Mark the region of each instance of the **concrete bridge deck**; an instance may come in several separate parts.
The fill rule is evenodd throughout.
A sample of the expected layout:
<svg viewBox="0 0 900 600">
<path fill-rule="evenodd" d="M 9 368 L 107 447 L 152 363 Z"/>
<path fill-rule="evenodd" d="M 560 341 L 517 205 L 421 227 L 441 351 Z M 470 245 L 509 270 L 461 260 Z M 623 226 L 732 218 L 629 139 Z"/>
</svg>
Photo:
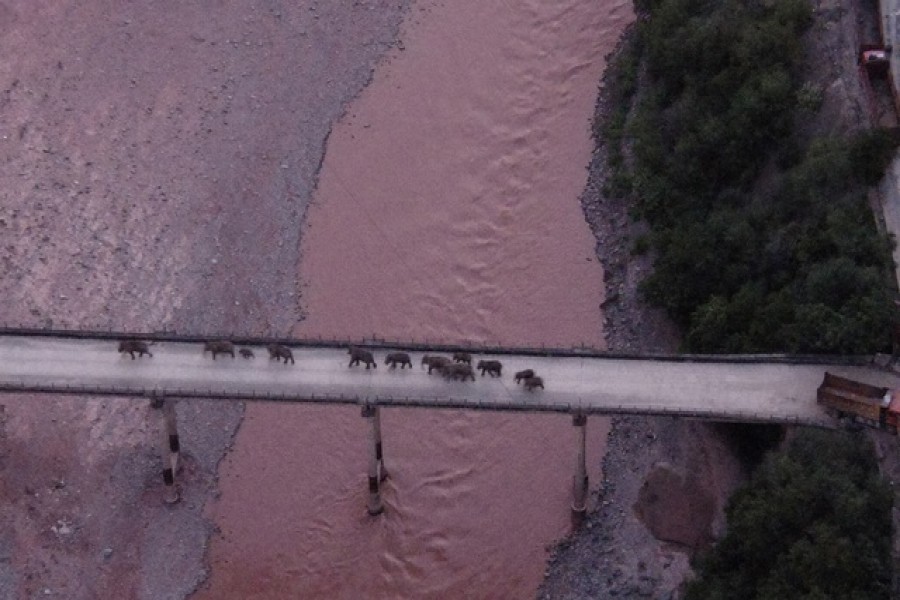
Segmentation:
<svg viewBox="0 0 900 600">
<path fill-rule="evenodd" d="M 647 357 L 565 356 L 498 354 L 478 354 L 475 360 L 495 358 L 503 362 L 503 378 L 476 375 L 476 381 L 448 381 L 419 367 L 423 351 L 411 352 L 415 368 L 390 370 L 383 363 L 387 350 L 374 349 L 378 369 L 350 368 L 345 346 L 293 347 L 296 365 L 285 365 L 269 360 L 264 347 L 252 345 L 256 359 L 204 356 L 200 342 L 160 341 L 151 346 L 154 357 L 134 360 L 118 353 L 115 339 L 82 339 L 65 337 L 0 335 L 0 391 L 98 394 L 124 396 L 147 396 L 155 393 L 169 397 L 354 404 L 519 411 L 581 412 L 587 414 L 622 414 L 675 415 L 716 420 L 793 423 L 833 427 L 834 423 L 814 401 L 825 370 L 886 387 L 900 387 L 900 379 L 894 373 L 864 365 L 842 364 L 806 358 L 742 357 Z M 546 389 L 527 392 L 513 381 L 514 371 L 532 367 L 544 380 Z"/>
</svg>

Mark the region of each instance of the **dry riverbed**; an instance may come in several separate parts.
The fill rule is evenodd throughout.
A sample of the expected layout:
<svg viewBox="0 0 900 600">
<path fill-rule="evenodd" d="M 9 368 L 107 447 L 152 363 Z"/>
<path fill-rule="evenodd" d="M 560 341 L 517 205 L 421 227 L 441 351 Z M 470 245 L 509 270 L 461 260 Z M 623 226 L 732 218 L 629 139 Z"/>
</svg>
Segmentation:
<svg viewBox="0 0 900 600">
<path fill-rule="evenodd" d="M 0 321 L 31 325 L 137 330 L 232 331 L 285 335 L 301 316 L 295 275 L 299 258 L 299 232 L 331 125 L 370 78 L 375 64 L 394 42 L 407 2 L 360 1 L 347 6 L 324 2 L 232 2 L 215 10 L 188 3 L 116 3 L 62 0 L 3 0 L 0 4 L 0 266 Z M 9 395 L 0 398 L 0 598 L 183 598 L 206 578 L 206 546 L 215 526 L 202 511 L 217 493 L 217 468 L 243 414 L 240 404 L 181 402 L 179 416 L 184 455 L 184 500 L 174 507 L 163 504 L 157 429 L 145 399 L 59 398 Z"/>
</svg>

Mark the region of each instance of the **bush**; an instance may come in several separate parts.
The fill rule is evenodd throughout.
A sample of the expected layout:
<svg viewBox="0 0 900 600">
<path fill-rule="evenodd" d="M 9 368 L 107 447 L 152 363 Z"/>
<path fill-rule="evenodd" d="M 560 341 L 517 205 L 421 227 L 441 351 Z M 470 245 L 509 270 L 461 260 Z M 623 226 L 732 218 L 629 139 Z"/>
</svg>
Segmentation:
<svg viewBox="0 0 900 600">
<path fill-rule="evenodd" d="M 864 133 L 855 139 L 850 149 L 851 162 L 858 179 L 866 185 L 875 185 L 881 178 L 894 156 L 898 143 L 897 134 L 881 128 Z"/>
<path fill-rule="evenodd" d="M 716 547 L 698 561 L 701 576 L 689 584 L 685 598 L 689 600 L 727 599 L 732 600 L 876 599 L 889 597 L 891 577 L 891 519 L 892 491 L 880 478 L 871 448 L 863 436 L 801 429 L 785 453 L 768 455 L 748 486 L 734 495 L 727 510 L 729 530 Z"/>
<path fill-rule="evenodd" d="M 631 254 L 637 256 L 641 256 L 646 254 L 650 250 L 651 246 L 651 242 L 649 236 L 645 234 L 646 235 L 641 235 L 634 240 L 631 250 Z"/>
<path fill-rule="evenodd" d="M 823 92 L 821 87 L 810 82 L 805 82 L 797 93 L 797 102 L 800 109 L 812 113 L 817 112 L 821 107 L 823 100 Z"/>
</svg>

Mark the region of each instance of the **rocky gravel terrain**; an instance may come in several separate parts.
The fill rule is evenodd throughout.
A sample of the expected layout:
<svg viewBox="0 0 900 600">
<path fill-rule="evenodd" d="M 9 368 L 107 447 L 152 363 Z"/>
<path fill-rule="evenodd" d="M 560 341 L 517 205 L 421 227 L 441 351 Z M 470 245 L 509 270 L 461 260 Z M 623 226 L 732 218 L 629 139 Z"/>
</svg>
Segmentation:
<svg viewBox="0 0 900 600">
<path fill-rule="evenodd" d="M 0 321 L 29 326 L 286 334 L 301 316 L 296 278 L 301 225 L 332 124 L 371 77 L 375 64 L 393 44 L 407 5 L 406 1 L 359 0 L 346 6 L 328 2 L 237 1 L 225 7 L 185 3 L 119 3 L 46 0 L 3 0 L 0 4 L 0 297 Z M 216 491 L 216 468 L 240 421 L 242 408 L 238 403 L 180 402 L 178 412 L 183 450 L 183 502 L 169 506 L 162 501 L 158 420 L 144 399 L 61 398 L 5 395 L 0 400 L 0 598 L 183 598 L 204 580 L 206 545 L 213 526 L 202 509 Z"/>
<path fill-rule="evenodd" d="M 597 510 L 589 514 L 582 528 L 554 548 L 539 599 L 633 598 L 676 598 L 681 581 L 691 572 L 689 560 L 694 551 L 706 547 L 724 529 L 724 506 L 730 493 L 743 479 L 743 468 L 731 453 L 714 425 L 669 418 L 616 417 L 603 461 L 604 480 L 590 484 L 597 496 Z M 652 257 L 631 253 L 632 244 L 644 230 L 628 216 L 629 201 L 605 196 L 602 185 L 607 171 L 604 146 L 598 145 L 589 167 L 589 179 L 581 200 L 585 216 L 597 240 L 597 255 L 603 264 L 609 300 L 603 306 L 608 348 L 623 352 L 676 352 L 679 340 L 678 331 L 662 312 L 644 303 L 636 288 L 652 267 Z M 596 111 L 601 118 L 607 109 L 608 97 L 601 91 Z"/>
</svg>

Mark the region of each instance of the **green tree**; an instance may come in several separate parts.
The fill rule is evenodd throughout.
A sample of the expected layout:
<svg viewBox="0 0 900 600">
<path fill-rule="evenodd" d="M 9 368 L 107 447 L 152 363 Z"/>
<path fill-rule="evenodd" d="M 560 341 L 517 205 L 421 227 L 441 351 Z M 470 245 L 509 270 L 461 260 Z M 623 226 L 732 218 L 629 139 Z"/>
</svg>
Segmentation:
<svg viewBox="0 0 900 600">
<path fill-rule="evenodd" d="M 888 485 L 880 478 L 871 448 L 864 436 L 802 429 L 784 453 L 768 455 L 748 486 L 735 494 L 728 507 L 728 532 L 718 545 L 698 561 L 700 576 L 688 585 L 687 600 L 708 600 L 718 598 L 733 600 L 829 599 L 834 600 L 888 599 L 890 583 L 890 550 L 892 493 Z"/>
</svg>

